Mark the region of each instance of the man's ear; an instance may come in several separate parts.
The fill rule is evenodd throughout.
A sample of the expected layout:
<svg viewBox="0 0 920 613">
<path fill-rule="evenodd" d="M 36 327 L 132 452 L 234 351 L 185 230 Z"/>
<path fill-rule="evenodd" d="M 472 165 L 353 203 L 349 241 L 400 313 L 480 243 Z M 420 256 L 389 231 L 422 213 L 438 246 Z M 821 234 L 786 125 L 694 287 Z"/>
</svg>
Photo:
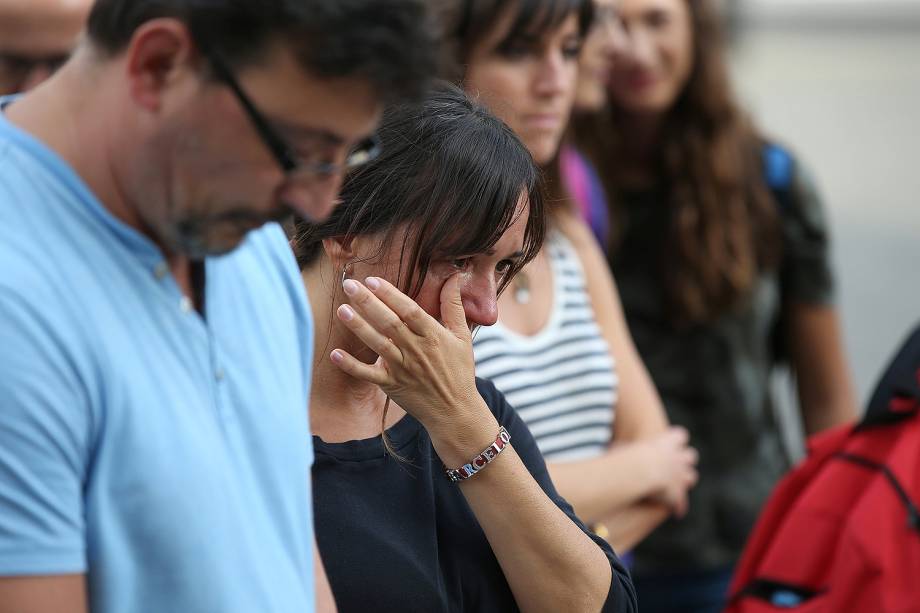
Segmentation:
<svg viewBox="0 0 920 613">
<path fill-rule="evenodd" d="M 163 105 L 163 95 L 176 80 L 191 69 L 195 69 L 199 58 L 198 53 L 187 27 L 180 20 L 169 18 L 161 18 L 148 21 L 136 30 L 126 50 L 126 73 L 132 99 L 140 106 L 152 112 L 158 111 Z"/>
</svg>

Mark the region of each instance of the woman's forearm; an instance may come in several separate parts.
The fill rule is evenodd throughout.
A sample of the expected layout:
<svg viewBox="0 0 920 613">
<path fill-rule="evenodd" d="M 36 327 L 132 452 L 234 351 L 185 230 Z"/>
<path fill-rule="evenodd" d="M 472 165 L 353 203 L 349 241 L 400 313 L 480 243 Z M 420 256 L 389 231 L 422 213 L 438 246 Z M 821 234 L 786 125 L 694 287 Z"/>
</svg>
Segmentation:
<svg viewBox="0 0 920 613">
<path fill-rule="evenodd" d="M 548 611 L 600 611 L 611 588 L 612 572 L 610 562 L 604 553 L 547 495 L 533 477 L 514 448 L 513 438 L 511 444 L 493 461 L 473 477 L 458 484 L 484 532 L 521 610 L 527 612 Z M 444 461 L 461 464 L 470 460 L 471 455 L 460 462 L 452 440 L 470 441 L 477 437 L 482 439 L 481 452 L 494 438 L 499 426 L 493 417 L 472 427 L 451 429 L 450 433 L 442 437 L 429 431 L 436 449 Z M 481 431 L 478 435 L 472 433 L 473 429 Z"/>
<path fill-rule="evenodd" d="M 668 518 L 670 511 L 665 505 L 654 502 L 641 502 L 632 505 L 613 515 L 600 521 L 607 532 L 606 539 L 617 553 L 621 554 L 630 551 L 656 528 Z"/>
<path fill-rule="evenodd" d="M 602 520 L 627 508 L 653 493 L 658 486 L 654 481 L 650 466 L 654 459 L 649 457 L 649 446 L 642 443 L 615 444 L 608 452 L 596 458 L 572 462 L 552 462 L 547 465 L 557 490 L 574 508 L 578 516 L 589 525 Z"/>
<path fill-rule="evenodd" d="M 600 611 L 609 591 L 612 580 L 610 562 L 598 546 L 552 502 L 534 480 L 512 448 L 506 457 L 499 458 L 503 467 L 493 467 L 460 486 L 489 541 L 521 610 L 527 612 Z"/>
</svg>

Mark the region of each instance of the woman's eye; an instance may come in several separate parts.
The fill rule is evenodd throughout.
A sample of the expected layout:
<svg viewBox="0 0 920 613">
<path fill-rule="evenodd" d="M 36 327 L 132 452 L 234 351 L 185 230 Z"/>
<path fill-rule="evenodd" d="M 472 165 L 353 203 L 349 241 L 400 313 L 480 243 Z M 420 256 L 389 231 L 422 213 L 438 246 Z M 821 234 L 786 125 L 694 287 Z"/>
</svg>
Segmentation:
<svg viewBox="0 0 920 613">
<path fill-rule="evenodd" d="M 517 43 L 510 43 L 502 46 L 499 52 L 505 58 L 509 60 L 519 60 L 527 58 L 535 52 L 532 46 L 519 42 Z"/>
<path fill-rule="evenodd" d="M 562 48 L 562 54 L 565 59 L 570 60 L 577 60 L 579 57 L 582 48 L 581 43 L 571 43 L 573 44 L 568 44 Z"/>
<path fill-rule="evenodd" d="M 567 60 L 576 60 L 579 58 L 581 49 L 580 47 L 568 48 L 563 49 L 563 57 Z"/>
<path fill-rule="evenodd" d="M 670 21 L 670 15 L 663 11 L 651 11 L 646 17 L 645 22 L 651 27 L 657 29 L 662 28 L 668 25 Z"/>
<path fill-rule="evenodd" d="M 513 263 L 511 260 L 503 260 L 496 265 L 496 271 L 502 275 L 502 276 L 507 275 L 510 271 L 512 267 Z"/>
<path fill-rule="evenodd" d="M 457 270 L 465 270 L 469 265 L 472 258 L 460 258 L 454 259 L 450 261 L 451 267 Z"/>
</svg>

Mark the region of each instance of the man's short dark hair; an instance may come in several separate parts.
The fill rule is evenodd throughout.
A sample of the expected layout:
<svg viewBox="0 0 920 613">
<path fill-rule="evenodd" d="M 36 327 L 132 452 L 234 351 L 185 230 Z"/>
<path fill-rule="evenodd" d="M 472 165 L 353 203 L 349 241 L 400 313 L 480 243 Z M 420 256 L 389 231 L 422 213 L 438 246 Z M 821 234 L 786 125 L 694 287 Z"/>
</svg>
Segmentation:
<svg viewBox="0 0 920 613">
<path fill-rule="evenodd" d="M 163 16 L 179 19 L 187 25 L 197 45 L 219 55 L 232 66 L 237 67 L 254 61 L 275 41 L 282 41 L 290 46 L 304 69 L 319 77 L 357 77 L 366 79 L 385 101 L 417 96 L 423 91 L 437 67 L 435 31 L 424 0 L 96 0 L 88 20 L 89 39 L 99 49 L 113 55 L 125 49 L 136 30 L 146 22 Z"/>
</svg>

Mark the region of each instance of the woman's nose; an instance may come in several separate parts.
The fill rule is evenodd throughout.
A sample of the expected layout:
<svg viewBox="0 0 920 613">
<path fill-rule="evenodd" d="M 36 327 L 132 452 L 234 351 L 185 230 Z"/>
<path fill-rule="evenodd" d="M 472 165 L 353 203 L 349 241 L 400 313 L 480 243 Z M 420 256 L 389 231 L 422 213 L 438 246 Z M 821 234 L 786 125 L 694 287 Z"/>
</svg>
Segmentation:
<svg viewBox="0 0 920 613">
<path fill-rule="evenodd" d="M 614 14 L 611 18 L 606 28 L 605 49 L 614 62 L 627 59 L 633 52 L 633 42 L 632 37 L 620 17 Z"/>
<path fill-rule="evenodd" d="M 628 52 L 621 57 L 622 63 L 629 63 L 643 69 L 653 64 L 655 55 L 655 47 L 653 37 L 650 33 L 642 29 L 636 28 L 628 31 L 629 37 L 629 43 Z"/>
<path fill-rule="evenodd" d="M 470 279 L 461 290 L 461 297 L 468 326 L 490 326 L 496 324 L 498 317 L 497 284 L 491 280 L 482 280 Z"/>
<path fill-rule="evenodd" d="M 568 77 L 566 70 L 565 59 L 561 53 L 550 53 L 542 58 L 535 74 L 534 87 L 535 92 L 542 96 L 552 96 L 564 93 Z"/>
</svg>

